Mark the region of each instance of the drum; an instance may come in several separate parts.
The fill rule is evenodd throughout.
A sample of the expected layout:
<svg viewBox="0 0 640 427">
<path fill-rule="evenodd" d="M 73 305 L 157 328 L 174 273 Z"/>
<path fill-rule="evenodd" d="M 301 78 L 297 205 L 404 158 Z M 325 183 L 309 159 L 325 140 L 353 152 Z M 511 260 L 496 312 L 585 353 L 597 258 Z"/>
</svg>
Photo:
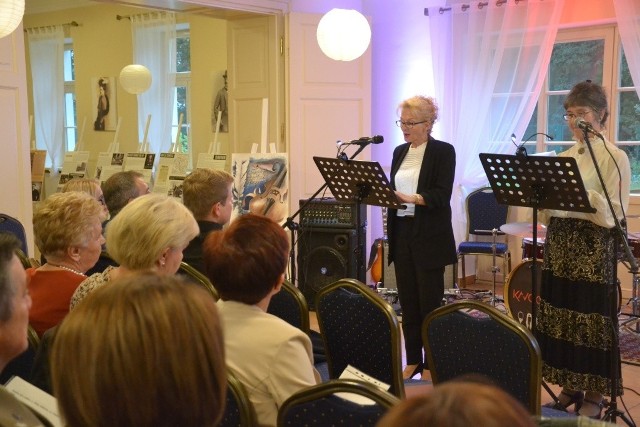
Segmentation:
<svg viewBox="0 0 640 427">
<path fill-rule="evenodd" d="M 533 260 L 526 260 L 518 265 L 510 273 L 506 281 L 504 288 L 504 299 L 508 314 L 513 318 L 530 329 L 532 322 L 532 272 Z M 537 289 L 536 287 L 537 302 L 539 305 L 540 299 L 540 288 L 542 272 L 542 260 L 536 261 Z"/>
<path fill-rule="evenodd" d="M 523 252 L 522 259 L 525 260 L 533 259 L 534 252 L 533 251 L 533 238 L 523 238 L 522 246 Z M 544 248 L 545 238 L 537 238 L 536 253 L 536 259 L 541 260 L 543 259 L 544 252 Z"/>
</svg>

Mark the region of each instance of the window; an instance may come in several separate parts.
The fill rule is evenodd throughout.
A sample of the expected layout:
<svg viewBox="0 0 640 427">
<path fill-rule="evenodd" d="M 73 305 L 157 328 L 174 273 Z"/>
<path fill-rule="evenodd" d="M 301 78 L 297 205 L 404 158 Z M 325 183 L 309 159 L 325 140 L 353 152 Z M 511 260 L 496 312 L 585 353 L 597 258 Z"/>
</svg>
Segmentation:
<svg viewBox="0 0 640 427">
<path fill-rule="evenodd" d="M 188 24 L 179 24 L 176 33 L 176 81 L 174 103 L 172 125 L 172 142 L 176 142 L 176 137 L 180 132 L 179 143 L 181 152 L 186 153 L 190 152 L 190 110 L 189 106 L 190 94 L 191 71 L 190 60 L 190 36 Z M 181 113 L 183 120 L 181 126 L 179 122 Z"/>
<path fill-rule="evenodd" d="M 74 55 L 72 39 L 65 39 L 64 54 L 64 124 L 64 139 L 66 151 L 74 151 L 79 138 L 78 134 L 76 106 L 75 81 Z"/>
<path fill-rule="evenodd" d="M 559 31 L 552 54 L 545 84 L 536 108 L 523 138 L 527 138 L 542 130 L 553 137 L 554 141 L 549 141 L 541 135 L 526 144 L 529 152 L 555 151 L 560 153 L 572 145 L 571 135 L 562 117 L 564 113 L 563 102 L 571 87 L 578 82 L 589 79 L 604 86 L 607 92 L 611 114 L 607 122 L 607 137 L 628 153 L 631 166 L 632 176 L 631 191 L 640 193 L 640 122 L 636 119 L 640 111 L 640 101 L 631 78 L 616 26 L 603 26 Z"/>
</svg>

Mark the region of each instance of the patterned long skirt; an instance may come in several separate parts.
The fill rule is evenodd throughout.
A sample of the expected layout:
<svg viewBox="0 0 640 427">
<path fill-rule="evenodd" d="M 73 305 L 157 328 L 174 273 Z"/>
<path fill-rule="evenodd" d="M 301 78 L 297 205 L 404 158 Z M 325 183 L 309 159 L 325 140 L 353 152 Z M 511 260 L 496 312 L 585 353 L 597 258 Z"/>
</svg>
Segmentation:
<svg viewBox="0 0 640 427">
<path fill-rule="evenodd" d="M 614 273 L 617 266 L 617 257 L 612 230 L 606 229 L 586 220 L 553 217 L 548 227 L 545 244 L 540 305 L 536 320 L 536 336 L 542 351 L 544 379 L 569 389 L 591 391 L 611 396 L 613 343 L 619 333 L 610 316 L 610 298 L 617 298 L 617 286 Z M 618 351 L 616 371 L 617 383 L 617 395 L 622 395 L 622 383 Z"/>
</svg>

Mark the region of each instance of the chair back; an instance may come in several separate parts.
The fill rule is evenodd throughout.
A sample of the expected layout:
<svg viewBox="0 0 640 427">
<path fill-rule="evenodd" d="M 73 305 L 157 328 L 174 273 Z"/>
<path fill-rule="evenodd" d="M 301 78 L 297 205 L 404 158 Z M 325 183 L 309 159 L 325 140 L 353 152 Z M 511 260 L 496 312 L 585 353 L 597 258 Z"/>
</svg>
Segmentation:
<svg viewBox="0 0 640 427">
<path fill-rule="evenodd" d="M 227 378 L 228 384 L 225 411 L 222 419 L 217 427 L 252 427 L 256 425 L 257 421 L 257 417 L 255 411 L 245 388 L 232 371 L 227 370 Z"/>
<path fill-rule="evenodd" d="M 27 244 L 26 233 L 24 227 L 21 222 L 17 219 L 10 216 L 6 214 L 0 214 L 0 232 L 8 232 L 15 235 L 19 239 L 21 243 L 20 248 L 24 254 L 28 254 L 28 249 Z"/>
<path fill-rule="evenodd" d="M 404 387 L 401 364 L 401 342 L 398 318 L 391 305 L 361 282 L 353 279 L 342 279 L 321 289 L 316 296 L 316 312 L 320 329 L 324 342 L 330 377 L 334 379 L 339 377 L 346 367 L 350 365 L 370 376 L 390 385 L 390 392 L 400 398 L 404 397 Z"/>
<path fill-rule="evenodd" d="M 276 316 L 286 321 L 286 322 L 308 334 L 310 333 L 310 328 L 309 311 L 306 299 L 302 293 L 293 285 L 289 281 L 285 280 L 279 292 L 272 296 L 267 312 Z"/>
<path fill-rule="evenodd" d="M 528 408 L 533 415 L 540 415 L 541 371 L 542 364 L 540 348 L 534 336 L 526 327 L 487 304 L 469 300 L 452 303 L 436 309 L 426 317 L 422 326 L 423 341 L 426 345 L 427 358 L 434 385 L 463 375 L 478 374 L 488 377 Z"/>
<path fill-rule="evenodd" d="M 490 235 L 493 228 L 498 229 L 507 222 L 508 214 L 508 206 L 499 204 L 498 203 L 491 187 L 483 187 L 472 192 L 466 197 L 467 229 L 467 235 L 466 240 L 469 240 L 469 235 Z M 503 235 L 503 232 L 498 232 L 499 235 Z"/>
<path fill-rule="evenodd" d="M 183 275 L 196 284 L 201 286 L 207 290 L 217 302 L 219 295 L 217 291 L 213 285 L 206 276 L 196 269 L 185 262 L 181 262 L 178 273 Z"/>
<path fill-rule="evenodd" d="M 296 426 L 318 427 L 344 425 L 353 426 L 375 426 L 386 411 L 400 401 L 397 397 L 376 387 L 371 384 L 354 380 L 332 380 L 299 391 L 288 398 L 279 409 L 277 427 Z M 362 404 L 341 398 L 335 393 L 347 393 L 364 397 L 371 400 L 374 404 Z"/>
</svg>

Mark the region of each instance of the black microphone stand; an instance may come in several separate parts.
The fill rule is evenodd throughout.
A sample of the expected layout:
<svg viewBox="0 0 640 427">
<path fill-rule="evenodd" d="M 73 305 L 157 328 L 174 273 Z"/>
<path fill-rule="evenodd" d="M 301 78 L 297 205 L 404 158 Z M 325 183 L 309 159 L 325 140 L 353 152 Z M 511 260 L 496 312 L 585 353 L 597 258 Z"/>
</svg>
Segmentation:
<svg viewBox="0 0 640 427">
<path fill-rule="evenodd" d="M 282 227 L 291 231 L 290 258 L 290 277 L 291 283 L 297 286 L 296 263 L 296 259 L 295 246 L 297 241 L 296 234 L 298 232 L 300 225 L 293 220 L 307 207 L 307 205 L 329 186 L 326 182 L 301 205 L 295 213 L 288 217 Z M 341 147 L 346 147 L 355 143 L 347 143 L 340 146 L 336 158 L 338 158 L 346 161 L 353 160 L 357 155 L 363 151 L 365 147 L 371 143 L 371 140 L 370 142 L 359 144 L 358 150 L 349 157 L 344 153 L 344 149 L 340 150 Z"/>
<path fill-rule="evenodd" d="M 617 288 L 617 249 L 612 261 L 613 281 L 609 285 L 608 297 L 609 299 L 609 315 L 612 327 L 611 369 L 611 384 L 610 401 L 602 419 L 616 424 L 616 417 L 620 417 L 628 426 L 635 426 L 617 406 L 617 391 L 621 373 L 620 368 L 619 339 L 618 331 L 617 302 L 616 294 Z M 614 220 L 617 234 L 614 237 L 614 248 L 617 248 L 620 241 L 625 250 L 625 254 L 632 267 L 633 271 L 638 271 L 638 265 L 627 242 L 626 235 L 618 219 L 606 187 L 600 170 L 597 163 L 593 148 L 589 139 L 589 129 L 581 128 L 583 131 L 584 141 L 588 149 L 600 183 L 607 201 L 608 207 Z M 604 139 L 598 134 L 604 144 Z"/>
</svg>

